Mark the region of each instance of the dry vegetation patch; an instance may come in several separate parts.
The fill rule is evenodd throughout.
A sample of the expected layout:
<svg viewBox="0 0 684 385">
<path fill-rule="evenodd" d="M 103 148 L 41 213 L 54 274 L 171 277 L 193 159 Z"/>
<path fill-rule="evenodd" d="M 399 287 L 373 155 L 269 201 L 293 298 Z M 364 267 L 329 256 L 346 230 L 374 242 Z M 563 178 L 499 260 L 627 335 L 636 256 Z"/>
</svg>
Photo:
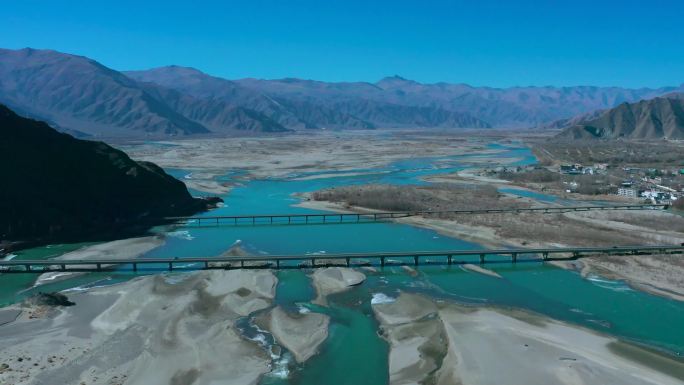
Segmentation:
<svg viewBox="0 0 684 385">
<path fill-rule="evenodd" d="M 661 140 L 655 141 L 594 140 L 590 141 L 574 140 L 555 140 L 538 141 L 533 144 L 533 153 L 547 164 L 554 163 L 578 163 L 582 164 L 605 163 L 615 165 L 659 168 L 677 166 L 684 166 L 684 159 L 682 155 L 684 148 L 680 143 Z"/>
<path fill-rule="evenodd" d="M 391 185 L 377 185 L 347 186 L 319 191 L 312 194 L 313 200 L 340 203 L 347 205 L 379 210 L 396 211 L 430 211 L 472 209 L 512 208 L 523 207 L 524 203 L 506 199 L 497 190 L 495 186 L 464 184 L 456 184 L 446 183 L 422 186 L 410 185 L 403 186 Z"/>
</svg>

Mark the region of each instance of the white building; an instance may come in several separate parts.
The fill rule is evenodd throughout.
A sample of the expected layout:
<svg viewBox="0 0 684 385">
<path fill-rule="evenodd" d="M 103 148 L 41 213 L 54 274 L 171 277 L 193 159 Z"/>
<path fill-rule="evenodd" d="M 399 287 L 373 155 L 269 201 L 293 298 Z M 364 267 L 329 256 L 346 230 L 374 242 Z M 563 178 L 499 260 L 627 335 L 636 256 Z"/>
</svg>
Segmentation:
<svg viewBox="0 0 684 385">
<path fill-rule="evenodd" d="M 624 188 L 620 187 L 622 188 L 618 188 L 618 195 L 621 196 L 632 198 L 637 198 L 638 194 L 636 189 L 630 188 Z"/>
</svg>

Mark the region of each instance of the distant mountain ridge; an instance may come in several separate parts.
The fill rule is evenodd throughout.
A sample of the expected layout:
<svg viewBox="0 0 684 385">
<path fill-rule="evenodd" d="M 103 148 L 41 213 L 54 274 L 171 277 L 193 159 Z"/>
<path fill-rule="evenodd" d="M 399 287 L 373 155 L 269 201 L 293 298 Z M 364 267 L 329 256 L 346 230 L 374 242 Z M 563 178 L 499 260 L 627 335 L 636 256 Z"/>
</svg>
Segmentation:
<svg viewBox="0 0 684 385">
<path fill-rule="evenodd" d="M 672 92 L 684 91 L 684 86 L 674 87 L 631 89 L 615 87 L 592 87 L 588 86 L 568 87 L 519 87 L 505 88 L 475 87 L 464 84 L 452 84 L 446 83 L 424 84 L 393 75 L 374 83 L 355 82 L 351 83 L 330 83 L 308 80 L 289 79 L 273 80 L 243 79 L 234 82 L 272 96 L 291 98 L 312 98 L 335 101 L 361 98 L 366 100 L 377 101 L 399 105 L 409 105 L 419 107 L 438 108 L 449 111 L 466 113 L 494 127 L 503 128 L 514 128 L 542 126 L 551 122 L 600 109 L 612 108 L 623 102 L 631 102 L 651 98 Z"/>
<path fill-rule="evenodd" d="M 49 121 L 61 130 L 96 137 L 141 137 L 180 136 L 242 130 L 276 132 L 284 132 L 289 130 L 254 111 L 246 111 L 232 105 L 215 107 L 200 99 L 149 83 L 142 83 L 87 58 L 48 50 L 23 49 L 19 50 L 0 50 L 0 102 L 29 116 Z M 202 108 L 211 110 L 211 121 L 203 121 L 194 117 Z"/>
<path fill-rule="evenodd" d="M 231 81 L 205 74 L 193 68 L 174 66 L 167 66 L 144 71 L 127 71 L 123 73 L 138 81 L 160 85 L 214 104 L 221 103 L 238 106 L 255 111 L 290 129 L 342 128 L 367 129 L 382 127 L 450 127 L 489 128 L 489 124 L 465 112 L 461 113 L 440 108 L 399 104 L 353 96 L 347 97 L 327 98 L 317 94 L 304 92 L 297 94 L 270 92 L 243 81 Z M 207 122 L 207 117 L 196 115 L 195 119 L 201 122 Z M 296 79 L 289 79 L 291 83 L 301 82 Z M 215 110 L 207 108 L 204 112 L 209 113 Z"/>
<path fill-rule="evenodd" d="M 636 103 L 623 103 L 616 107 L 593 115 L 583 116 L 570 120 L 567 126 L 558 136 L 559 138 L 574 139 L 615 139 L 619 138 L 630 139 L 684 139 L 684 93 L 674 93 L 648 100 L 643 100 Z"/>
<path fill-rule="evenodd" d="M 362 82 L 325 82 L 292 78 L 273 80 L 248 79 L 228 80 L 206 74 L 194 68 L 170 66 L 147 70 L 118 72 L 88 58 L 53 51 L 26 48 L 21 50 L 0 49 L 0 101 L 26 115 L 48 121 L 59 129 L 82 136 L 103 137 L 139 137 L 180 136 L 204 134 L 222 135 L 243 132 L 285 133 L 293 130 L 330 129 L 424 128 L 522 128 L 548 125 L 552 122 L 599 110 L 612 108 L 624 102 L 633 102 L 684 90 L 683 86 L 652 89 L 628 89 L 613 87 L 529 87 L 495 88 L 443 83 L 425 84 L 395 76 L 382 79 L 376 83 Z"/>
<path fill-rule="evenodd" d="M 209 132 L 206 128 L 184 117 L 139 87 L 135 81 L 92 60 L 82 57 L 45 50 L 24 49 L 15 51 L 9 50 L 0 50 L 0 102 L 28 113 L 32 116 L 55 122 L 62 128 L 77 130 L 94 135 L 113 136 L 133 134 L 160 133 L 167 135 L 184 135 Z"/>
</svg>

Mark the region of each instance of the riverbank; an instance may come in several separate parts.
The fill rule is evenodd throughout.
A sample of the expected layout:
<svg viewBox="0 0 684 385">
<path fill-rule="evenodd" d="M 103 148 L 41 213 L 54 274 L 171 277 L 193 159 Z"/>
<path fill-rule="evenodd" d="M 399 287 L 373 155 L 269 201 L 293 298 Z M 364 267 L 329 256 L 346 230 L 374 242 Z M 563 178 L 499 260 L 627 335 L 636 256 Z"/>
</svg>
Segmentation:
<svg viewBox="0 0 684 385">
<path fill-rule="evenodd" d="M 164 274 L 139 278 L 120 284 L 69 295 L 75 306 L 58 308 L 22 304 L 2 309 L 0 317 L 0 367 L 12 370 L 0 370 L 0 382 L 11 384 L 20 383 L 39 384 L 49 378 L 68 383 L 111 384 L 116 383 L 147 384 L 159 371 L 167 373 L 164 383 L 179 384 L 233 378 L 236 384 L 252 384 L 271 370 L 271 356 L 257 343 L 244 338 L 235 326 L 235 320 L 273 306 L 277 280 L 270 270 L 216 271 Z M 604 335 L 526 312 L 484 307 L 465 307 L 422 295 L 403 292 L 395 299 L 373 300 L 371 307 L 380 325 L 380 334 L 391 345 L 388 368 L 391 384 L 404 384 L 428 381 L 437 384 L 544 384 L 548 383 L 675 384 L 684 378 L 684 367 L 682 363 Z M 329 317 L 318 313 L 291 314 L 276 306 L 266 313 L 259 325 L 292 353 L 301 365 L 314 356 L 328 337 Z M 333 274 L 337 290 L 347 290 L 351 281 L 342 275 Z M 487 368 L 496 361 L 496 374 Z M 475 268 L 474 273 L 492 275 Z M 359 274 L 356 270 L 341 268 Z"/>
<path fill-rule="evenodd" d="M 431 229 L 443 235 L 476 243 L 488 248 L 520 247 L 524 248 L 551 247 L 635 245 L 679 244 L 684 242 L 684 218 L 663 210 L 601 211 L 571 212 L 559 214 L 523 213 L 446 216 L 417 216 L 395 219 L 396 222 Z M 677 300 L 684 299 L 684 267 L 678 258 L 654 255 L 650 256 L 621 256 L 610 264 L 603 257 L 583 259 L 578 263 L 597 274 L 627 281 L 634 288 Z M 306 195 L 298 206 L 320 210 L 366 213 L 376 211 L 376 207 L 361 207 L 350 204 L 346 197 L 353 197 L 352 202 L 377 203 L 377 186 L 354 186 L 348 191 L 336 191 L 335 202 L 314 200 L 317 194 Z M 497 207 L 518 204 L 539 206 L 545 203 L 532 203 L 531 199 L 525 197 L 523 203 L 517 203 L 517 198 L 501 197 L 484 199 L 496 203 Z M 439 184 L 429 190 L 421 186 L 402 186 L 403 190 L 414 188 L 423 192 L 439 189 Z M 577 271 L 578 264 L 560 262 L 557 266 Z M 410 204 L 421 205 L 421 200 L 413 200 Z M 471 199 L 478 199 L 474 189 Z M 327 194 L 319 194 L 318 198 L 327 198 Z M 378 210 L 387 209 L 381 204 Z M 432 191 L 436 196 L 442 192 Z"/>
<path fill-rule="evenodd" d="M 372 305 L 390 347 L 390 384 L 424 383 L 447 384 L 561 384 L 679 384 L 684 378 L 684 363 L 619 341 L 613 338 L 527 312 L 487 308 L 471 308 L 449 303 L 439 303 L 419 295 L 402 293 L 395 301 Z"/>
<path fill-rule="evenodd" d="M 492 139 L 483 137 L 460 138 L 437 133 L 402 130 L 378 132 L 324 132 L 300 134 L 275 138 L 192 139 L 174 141 L 172 146 L 162 146 L 151 144 L 121 145 L 135 159 L 155 162 L 165 168 L 189 170 L 193 175 L 182 179 L 189 187 L 209 193 L 227 192 L 232 186 L 248 179 L 258 179 L 295 177 L 299 174 L 335 172 L 350 175 L 363 175 L 363 170 L 378 169 L 400 160 L 415 158 L 455 156 L 476 153 L 480 156 L 472 161 L 480 163 L 515 162 L 516 158 L 500 160 L 495 156 L 505 150 L 485 147 Z M 217 183 L 215 178 L 237 169 L 243 173 L 229 182 Z M 314 176 L 303 176 L 300 178 L 317 178 Z"/>
<path fill-rule="evenodd" d="M 15 320 L 0 326 L 0 382 L 4 384 L 123 384 L 142 384 L 159 383 L 172 384 L 209 383 L 230 378 L 233 384 L 255 384 L 262 375 L 269 371 L 270 357 L 257 344 L 243 339 L 233 323 L 236 319 L 271 305 L 275 294 L 276 278 L 269 270 L 253 271 L 209 271 L 181 274 L 165 274 L 138 278 L 122 284 L 94 289 L 69 295 L 75 306 L 46 308 L 39 311 L 25 304 L 3 309 L 22 313 Z"/>
</svg>

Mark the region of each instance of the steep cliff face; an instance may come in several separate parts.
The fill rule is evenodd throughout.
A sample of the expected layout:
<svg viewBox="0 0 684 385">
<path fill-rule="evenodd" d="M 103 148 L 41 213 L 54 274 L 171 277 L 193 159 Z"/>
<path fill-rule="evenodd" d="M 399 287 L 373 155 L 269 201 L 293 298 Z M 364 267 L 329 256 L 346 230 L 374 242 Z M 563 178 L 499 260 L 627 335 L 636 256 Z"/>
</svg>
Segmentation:
<svg viewBox="0 0 684 385">
<path fill-rule="evenodd" d="M 151 224 L 154 218 L 177 215 L 188 215 L 207 208 L 212 203 L 208 200 L 192 198 L 184 184 L 165 173 L 161 168 L 152 163 L 134 161 L 123 152 L 103 143 L 76 139 L 67 134 L 57 132 L 45 123 L 21 117 L 0 104 L 0 214 L 0 241 L 34 240 L 85 239 L 107 233 L 114 233 L 140 223 Z"/>
</svg>

